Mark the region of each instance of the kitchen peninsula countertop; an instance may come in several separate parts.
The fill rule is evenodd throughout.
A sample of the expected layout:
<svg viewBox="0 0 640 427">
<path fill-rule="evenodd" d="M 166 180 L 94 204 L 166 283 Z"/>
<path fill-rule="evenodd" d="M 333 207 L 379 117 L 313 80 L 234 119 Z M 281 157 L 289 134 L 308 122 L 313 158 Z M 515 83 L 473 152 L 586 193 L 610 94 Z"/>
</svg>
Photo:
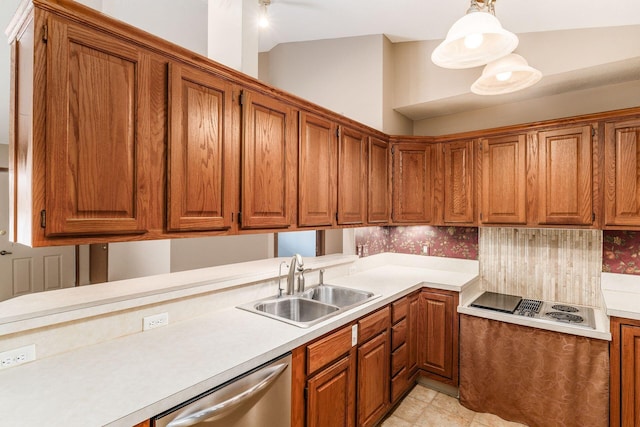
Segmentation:
<svg viewBox="0 0 640 427">
<path fill-rule="evenodd" d="M 443 261 L 445 265 L 435 264 L 435 268 L 425 268 L 417 257 L 406 263 L 402 257 L 386 254 L 377 261 L 365 260 L 353 269 L 353 274 L 325 280 L 329 283 L 371 291 L 382 296 L 367 303 L 306 329 L 294 326 L 230 306 L 207 314 L 141 333 L 137 333 L 42 359 L 0 372 L 0 411 L 3 425 L 37 426 L 97 426 L 101 425 L 130 426 L 147 419 L 281 355 L 340 326 L 348 323 L 413 291 L 424 286 L 460 291 L 477 281 L 477 261 L 471 273 L 455 268 L 456 260 Z"/>
<path fill-rule="evenodd" d="M 619 274 L 611 273 L 602 273 L 601 282 L 601 287 L 605 303 L 606 313 L 609 316 L 640 320 L 640 276 L 636 275 Z"/>
</svg>

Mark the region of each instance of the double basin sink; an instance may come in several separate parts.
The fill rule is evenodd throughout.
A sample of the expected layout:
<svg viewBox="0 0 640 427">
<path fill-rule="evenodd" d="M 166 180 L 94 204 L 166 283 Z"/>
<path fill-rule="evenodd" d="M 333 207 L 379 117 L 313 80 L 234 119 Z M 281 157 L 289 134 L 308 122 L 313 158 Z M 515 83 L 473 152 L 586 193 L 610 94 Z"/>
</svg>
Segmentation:
<svg viewBox="0 0 640 427">
<path fill-rule="evenodd" d="M 371 292 L 355 289 L 326 284 L 322 284 L 294 295 L 286 295 L 264 299 L 238 306 L 238 308 L 269 317 L 300 327 L 308 327 L 376 298 L 380 296 Z"/>
</svg>

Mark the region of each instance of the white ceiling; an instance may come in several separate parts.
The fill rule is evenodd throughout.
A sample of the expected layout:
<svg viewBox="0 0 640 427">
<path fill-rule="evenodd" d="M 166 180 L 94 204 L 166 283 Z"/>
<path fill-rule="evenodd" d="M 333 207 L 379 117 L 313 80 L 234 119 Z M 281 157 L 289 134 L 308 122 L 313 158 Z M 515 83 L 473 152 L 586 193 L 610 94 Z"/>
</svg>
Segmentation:
<svg viewBox="0 0 640 427">
<path fill-rule="evenodd" d="M 438 98 L 427 98 L 404 102 L 396 101 L 394 109 L 414 121 L 472 111 L 499 105 L 619 83 L 640 80 L 640 56 L 634 57 L 639 41 L 615 39 L 625 32 L 609 31 L 610 27 L 640 28 L 640 0 L 495 0 L 496 15 L 504 28 L 519 35 L 521 43 L 517 51 L 543 72 L 544 79 L 535 86 L 512 94 L 492 97 L 479 97 L 468 90 L 463 93 L 453 91 Z M 470 0 L 272 0 L 268 9 L 270 27 L 260 30 L 259 51 L 265 52 L 282 43 L 371 35 L 384 34 L 393 42 L 414 41 L 432 41 L 433 46 L 444 37 L 453 23 L 465 14 Z M 603 37 L 584 41 L 578 33 L 559 30 L 582 30 L 581 34 L 592 28 L 601 28 Z M 563 37 L 574 41 L 572 52 L 563 51 Z M 613 52 L 626 50 L 630 54 L 614 59 Z M 479 68 L 474 70 L 469 86 L 481 72 Z M 457 70 L 452 76 L 461 76 L 469 70 Z M 455 87 L 455 83 L 449 80 L 441 82 L 449 87 Z M 579 60 L 571 54 L 582 55 Z M 629 34 L 640 34 L 637 29 Z M 530 50 L 534 45 L 537 52 Z"/>
<path fill-rule="evenodd" d="M 432 40 L 443 39 L 452 23 L 466 13 L 469 4 L 468 0 L 272 0 L 268 10 L 271 23 L 270 27 L 260 31 L 260 52 L 267 51 L 279 43 L 325 39 L 376 34 L 386 34 L 391 41 Z M 568 29 L 617 26 L 640 24 L 640 2 L 636 0 L 497 0 L 495 4 L 496 15 L 506 29 L 515 33 L 521 33 Z"/>
</svg>

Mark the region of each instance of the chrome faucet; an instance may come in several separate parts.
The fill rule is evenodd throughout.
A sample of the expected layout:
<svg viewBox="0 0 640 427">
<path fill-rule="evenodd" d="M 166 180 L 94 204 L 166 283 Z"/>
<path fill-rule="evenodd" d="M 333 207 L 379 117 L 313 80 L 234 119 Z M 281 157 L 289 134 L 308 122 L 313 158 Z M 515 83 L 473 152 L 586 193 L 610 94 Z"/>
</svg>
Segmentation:
<svg viewBox="0 0 640 427">
<path fill-rule="evenodd" d="M 295 288 L 295 276 L 296 272 L 301 272 L 304 268 L 304 262 L 300 254 L 295 254 L 292 258 L 289 264 L 289 269 L 287 278 L 287 282 L 286 295 L 293 295 Z"/>
</svg>

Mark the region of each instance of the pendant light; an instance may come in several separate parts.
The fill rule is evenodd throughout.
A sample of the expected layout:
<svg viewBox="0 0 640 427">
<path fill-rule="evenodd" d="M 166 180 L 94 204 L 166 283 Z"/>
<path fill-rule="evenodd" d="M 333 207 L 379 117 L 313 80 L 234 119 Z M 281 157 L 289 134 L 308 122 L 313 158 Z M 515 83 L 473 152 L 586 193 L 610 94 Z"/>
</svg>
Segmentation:
<svg viewBox="0 0 640 427">
<path fill-rule="evenodd" d="M 269 20 L 267 8 L 271 3 L 271 0 L 258 0 L 259 6 L 260 7 L 258 21 L 258 26 L 261 28 L 267 28 L 269 25 Z"/>
<path fill-rule="evenodd" d="M 431 57 L 433 62 L 440 67 L 455 69 L 470 68 L 486 64 L 510 53 L 517 47 L 519 41 L 516 35 L 504 29 L 495 15 L 494 0 L 480 0 L 482 7 L 477 0 L 472 0 L 466 15 L 456 21 L 450 29 L 445 40 L 434 50 Z"/>
<path fill-rule="evenodd" d="M 533 85 L 539 81 L 542 77 L 542 73 L 538 70 L 529 66 L 527 62 L 522 56 L 513 53 L 487 64 L 483 71 L 481 76 L 475 81 L 471 87 L 472 92 L 479 95 L 497 95 L 509 93 L 523 89 Z"/>
</svg>

